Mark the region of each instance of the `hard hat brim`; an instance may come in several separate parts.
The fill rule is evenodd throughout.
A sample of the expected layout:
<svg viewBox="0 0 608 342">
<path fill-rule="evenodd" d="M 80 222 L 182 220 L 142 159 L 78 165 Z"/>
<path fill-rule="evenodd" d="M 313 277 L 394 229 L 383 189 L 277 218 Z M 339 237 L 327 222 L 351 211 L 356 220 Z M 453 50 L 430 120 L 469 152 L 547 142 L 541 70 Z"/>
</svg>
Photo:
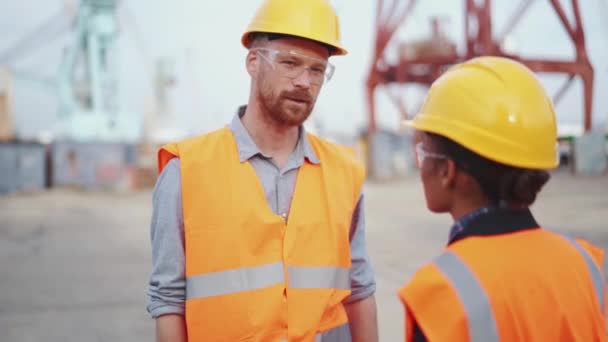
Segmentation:
<svg viewBox="0 0 608 342">
<path fill-rule="evenodd" d="M 248 49 L 250 48 L 252 35 L 256 33 L 279 34 L 308 40 L 327 46 L 330 50 L 330 56 L 343 56 L 348 54 L 347 50 L 338 44 L 330 43 L 301 36 L 294 34 L 287 34 L 283 32 L 278 32 L 255 30 L 257 31 L 249 31 L 244 33 L 241 38 L 241 42 L 244 47 Z"/>
<path fill-rule="evenodd" d="M 559 160 L 556 156 L 540 158 L 524 152 L 526 147 L 525 146 L 512 146 L 513 142 L 494 136 L 493 139 L 502 142 L 494 147 L 501 145 L 503 149 L 512 151 L 515 148 L 519 147 L 520 151 L 517 159 L 512 159 L 513 153 L 505 154 L 512 157 L 503 157 L 503 154 L 494 151 L 481 144 L 482 141 L 486 140 L 486 133 L 480 131 L 461 122 L 446 122 L 432 116 L 428 116 L 423 114 L 418 114 L 416 118 L 401 121 L 402 126 L 413 128 L 417 131 L 437 134 L 452 140 L 475 153 L 489 160 L 502 164 L 514 167 L 539 170 L 548 170 L 555 169 L 559 164 Z M 479 141 L 480 143 L 474 144 L 462 144 L 462 136 L 467 136 L 467 139 Z"/>
</svg>

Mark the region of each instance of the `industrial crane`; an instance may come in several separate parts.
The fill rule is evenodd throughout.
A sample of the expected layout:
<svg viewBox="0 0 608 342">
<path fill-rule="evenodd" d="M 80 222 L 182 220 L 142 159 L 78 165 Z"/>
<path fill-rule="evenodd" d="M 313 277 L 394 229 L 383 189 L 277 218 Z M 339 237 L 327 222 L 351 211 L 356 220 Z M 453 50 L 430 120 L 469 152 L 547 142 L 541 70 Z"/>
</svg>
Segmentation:
<svg viewBox="0 0 608 342">
<path fill-rule="evenodd" d="M 119 58 L 116 43 L 119 34 L 118 19 L 118 0 L 81 0 L 76 8 L 71 9 L 70 6 L 53 16 L 0 55 L 0 64 L 14 77 L 32 81 L 44 86 L 50 91 L 55 93 L 58 99 L 57 124 L 52 130 L 53 138 L 77 141 L 94 141 L 135 142 L 141 139 L 142 131 L 142 115 L 126 112 L 119 97 L 119 80 L 117 67 Z M 39 77 L 31 72 L 19 69 L 14 66 L 19 58 L 34 51 L 66 34 L 70 34 L 70 42 L 64 50 L 61 62 L 54 77 L 48 78 Z"/>
<path fill-rule="evenodd" d="M 577 167 L 601 170 L 605 156 L 602 133 L 596 138 L 592 132 L 592 109 L 595 72 L 603 72 L 594 69 L 589 59 L 578 0 L 570 0 L 573 14 L 573 22 L 567 17 L 560 0 L 546 0 L 557 17 L 574 46 L 575 56 L 568 60 L 547 59 L 522 57 L 509 51 L 507 37 L 535 1 L 531 0 L 520 0 L 519 5 L 509 18 L 503 30 L 495 34 L 495 24 L 492 19 L 492 0 L 464 0 L 464 52 L 459 52 L 455 44 L 444 34 L 441 21 L 437 18 L 431 18 L 432 36 L 428 40 L 408 43 L 400 42 L 397 61 L 388 61 L 386 50 L 398 29 L 412 13 L 417 1 L 389 0 L 377 0 L 375 43 L 372 49 L 372 57 L 365 84 L 367 105 L 369 116 L 366 140 L 369 146 L 367 156 L 370 178 L 386 172 L 390 147 L 378 140 L 376 120 L 376 102 L 377 90 L 385 90 L 389 98 L 400 112 L 399 121 L 410 117 L 401 95 L 391 91 L 393 85 L 417 84 L 427 87 L 452 65 L 477 56 L 486 55 L 503 56 L 522 62 L 535 72 L 567 75 L 565 82 L 553 96 L 554 103 L 558 103 L 577 77 L 582 81 L 583 91 L 583 140 L 579 143 L 571 145 L 571 136 L 565 139 L 566 144 L 571 146 Z"/>
<path fill-rule="evenodd" d="M 529 59 L 510 53 L 504 47 L 504 40 L 522 18 L 524 14 L 535 1 L 531 0 L 522 0 L 499 35 L 494 34 L 494 25 L 491 14 L 492 0 L 465 0 L 464 32 L 466 41 L 464 53 L 459 54 L 454 44 L 441 35 L 441 24 L 437 19 L 432 19 L 433 37 L 428 43 L 421 46 L 404 45 L 397 63 L 387 63 L 385 56 L 385 51 L 398 28 L 403 25 L 415 6 L 418 0 L 410 0 L 407 4 L 401 0 L 377 0 L 375 44 L 366 83 L 366 88 L 369 118 L 369 133 L 376 132 L 376 91 L 380 85 L 401 84 L 417 84 L 428 86 L 450 66 L 476 56 L 485 55 L 505 56 L 520 61 L 536 72 L 564 74 L 568 76 L 567 80 L 554 96 L 554 101 L 558 102 L 571 85 L 577 76 L 582 80 L 584 95 L 584 131 L 589 131 L 592 127 L 592 115 L 594 71 L 588 57 L 578 0 L 570 0 L 574 15 L 574 24 L 569 21 L 559 0 L 547 0 L 556 14 L 575 47 L 576 54 L 573 60 Z M 389 96 L 404 116 L 408 116 L 400 97 L 389 92 Z"/>
</svg>

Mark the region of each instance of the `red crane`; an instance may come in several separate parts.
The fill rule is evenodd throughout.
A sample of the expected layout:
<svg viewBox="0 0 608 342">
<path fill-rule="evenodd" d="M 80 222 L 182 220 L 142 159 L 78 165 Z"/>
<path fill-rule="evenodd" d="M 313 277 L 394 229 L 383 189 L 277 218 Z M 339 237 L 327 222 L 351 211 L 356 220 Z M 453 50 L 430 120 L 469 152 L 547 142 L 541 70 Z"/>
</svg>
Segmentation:
<svg viewBox="0 0 608 342">
<path fill-rule="evenodd" d="M 529 59 L 503 51 L 502 44 L 506 36 L 512 31 L 534 0 L 523 0 L 510 18 L 505 28 L 497 38 L 493 34 L 493 23 L 491 15 L 492 0 L 465 0 L 465 26 L 466 48 L 464 54 L 458 54 L 455 45 L 448 42 L 441 36 L 440 23 L 436 18 L 432 18 L 433 35 L 432 46 L 416 46 L 416 51 L 408 51 L 407 45 L 403 48 L 398 62 L 390 63 L 386 61 L 385 52 L 388 45 L 399 26 L 403 24 L 414 8 L 417 1 L 411 0 L 404 6 L 398 6 L 404 0 L 378 0 L 376 16 L 376 33 L 371 66 L 368 75 L 366 83 L 369 118 L 369 135 L 376 131 L 376 113 L 375 102 L 376 88 L 382 85 L 413 83 L 428 86 L 450 66 L 476 56 L 485 55 L 505 56 L 520 61 L 536 72 L 559 73 L 570 76 L 554 96 L 554 102 L 558 102 L 578 75 L 582 80 L 584 92 L 584 128 L 587 133 L 592 127 L 591 119 L 593 95 L 594 70 L 588 58 L 585 42 L 585 36 L 577 0 L 571 0 L 574 16 L 574 24 L 570 23 L 559 0 L 548 0 L 575 46 L 576 57 L 572 60 Z M 389 92 L 389 97 L 398 107 L 403 117 L 408 115 L 400 98 Z"/>
</svg>

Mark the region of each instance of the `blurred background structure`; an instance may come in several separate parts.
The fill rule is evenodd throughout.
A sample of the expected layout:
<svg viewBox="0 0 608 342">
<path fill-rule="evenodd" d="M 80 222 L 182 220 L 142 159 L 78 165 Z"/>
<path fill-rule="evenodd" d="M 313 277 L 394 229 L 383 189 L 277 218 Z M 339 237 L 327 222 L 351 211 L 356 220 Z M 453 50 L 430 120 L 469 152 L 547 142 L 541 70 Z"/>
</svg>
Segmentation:
<svg viewBox="0 0 608 342">
<path fill-rule="evenodd" d="M 152 2 L 141 0 L 24 0 L 0 2 L 0 341 L 79 341 L 83 340 L 142 341 L 152 339 L 153 329 L 144 307 L 149 263 L 149 231 L 151 190 L 156 180 L 156 150 L 164 143 L 210 131 L 224 125 L 247 100 L 249 81 L 244 66 L 245 50 L 238 39 L 261 0 L 193 1 Z M 325 85 L 306 128 L 325 138 L 354 147 L 367 166 L 366 205 L 369 250 L 378 274 L 381 341 L 402 340 L 402 312 L 394 293 L 419 265 L 441 251 L 450 224 L 447 217 L 428 214 L 417 177 L 411 145 L 413 133 L 399 124 L 416 113 L 430 84 L 452 64 L 483 53 L 517 58 L 532 68 L 553 96 L 557 109 L 561 165 L 536 207 L 540 221 L 565 232 L 569 226 L 579 229 L 570 232 L 608 248 L 608 199 L 604 193 L 608 185 L 608 0 L 386 0 L 366 1 L 332 0 L 340 17 L 343 42 L 350 54 L 332 59 L 337 68 L 333 79 Z"/>
<path fill-rule="evenodd" d="M 0 147 L 6 163 L 0 187 L 0 193 L 26 189 L 70 185 L 88 188 L 105 187 L 149 187 L 155 180 L 154 152 L 160 144 L 213 130 L 227 122 L 238 106 L 246 102 L 248 82 L 243 67 L 244 50 L 237 39 L 257 3 L 235 1 L 217 7 L 185 0 L 169 5 L 152 4 L 137 0 L 57 0 L 34 5 L 27 2 L 1 4 L 4 17 L 0 47 L 0 140 L 7 142 Z M 554 97 L 559 119 L 560 142 L 564 166 L 579 174 L 601 174 L 606 172 L 606 150 L 608 74 L 608 25 L 602 18 L 608 13 L 608 0 L 521 0 L 517 2 L 482 0 L 439 1 L 381 0 L 367 4 L 353 4 L 343 0 L 333 0 L 341 18 L 344 43 L 352 50 L 348 57 L 334 59 L 338 67 L 337 77 L 326 85 L 307 128 L 324 137 L 357 147 L 367 166 L 370 179 L 390 179 L 414 172 L 409 132 L 403 130 L 398 123 L 417 111 L 428 87 L 449 66 L 475 56 L 487 54 L 507 56 L 521 61 L 537 72 Z"/>
<path fill-rule="evenodd" d="M 398 110 L 400 120 L 408 119 L 411 115 L 398 86 L 414 84 L 427 88 L 450 66 L 476 56 L 491 55 L 507 57 L 520 61 L 536 72 L 558 74 L 564 81 L 555 92 L 553 100 L 556 107 L 577 78 L 582 86 L 582 93 L 579 110 L 581 114 L 573 127 L 562 121 L 559 122 L 560 141 L 567 150 L 563 151 L 564 159 L 571 161 L 574 173 L 604 173 L 606 169 L 605 140 L 608 136 L 606 122 L 606 109 L 602 108 L 603 114 L 593 127 L 594 86 L 597 81 L 606 82 L 606 70 L 598 69 L 599 77 L 595 77 L 596 71 L 590 60 L 586 42 L 585 27 L 578 0 L 563 1 L 555 0 L 540 1 L 521 0 L 516 8 L 507 13 L 492 0 L 467 0 L 463 2 L 464 40 L 463 48 L 459 49 L 455 41 L 450 37 L 445 18 L 434 16 L 429 17 L 429 34 L 427 38 L 414 41 L 393 39 L 399 28 L 405 25 L 420 1 L 378 0 L 375 22 L 375 42 L 366 84 L 366 95 L 369 118 L 368 124 L 369 166 L 371 176 L 381 176 L 391 172 L 387 159 L 386 134 L 377 133 L 376 102 L 377 90 L 383 89 Z M 529 51 L 518 51 L 513 46 L 513 33 L 520 21 L 525 20 L 530 7 L 543 2 L 545 11 L 543 19 L 553 16 L 560 21 L 545 38 L 557 44 L 559 34 L 568 37 L 569 48 L 574 48 L 572 57 L 553 56 L 540 50 L 542 57 L 529 57 Z M 500 27 L 494 17 L 509 13 L 506 22 Z M 607 15 L 605 3 L 598 3 L 602 8 L 594 14 L 599 17 Z M 396 52 L 396 58 L 391 59 L 388 51 L 392 47 Z M 608 38 L 608 29 L 604 28 L 603 36 Z M 591 17 L 593 13 L 587 13 L 586 18 Z M 569 7 L 571 16 L 565 11 Z M 536 16 L 531 20 L 540 20 Z M 574 109 L 570 103 L 569 110 Z"/>
</svg>

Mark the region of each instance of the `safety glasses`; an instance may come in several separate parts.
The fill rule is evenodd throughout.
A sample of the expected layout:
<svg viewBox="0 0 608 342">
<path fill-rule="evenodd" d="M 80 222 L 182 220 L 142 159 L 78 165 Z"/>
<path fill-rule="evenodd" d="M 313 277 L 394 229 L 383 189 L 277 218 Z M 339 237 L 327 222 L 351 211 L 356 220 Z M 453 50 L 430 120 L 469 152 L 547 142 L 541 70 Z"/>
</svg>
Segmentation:
<svg viewBox="0 0 608 342">
<path fill-rule="evenodd" d="M 432 152 L 425 151 L 423 147 L 423 143 L 422 142 L 418 142 L 415 146 L 416 160 L 418 169 L 419 168 L 421 168 L 423 163 L 426 158 L 445 159 L 449 159 L 449 157 L 448 156 Z"/>
<path fill-rule="evenodd" d="M 336 68 L 327 61 L 307 56 L 291 51 L 285 51 L 266 48 L 256 48 L 252 50 L 259 53 L 257 54 L 268 63 L 282 76 L 292 79 L 299 77 L 304 71 L 308 71 L 308 76 L 311 83 L 317 85 L 321 85 L 325 82 L 331 79 Z"/>
</svg>

